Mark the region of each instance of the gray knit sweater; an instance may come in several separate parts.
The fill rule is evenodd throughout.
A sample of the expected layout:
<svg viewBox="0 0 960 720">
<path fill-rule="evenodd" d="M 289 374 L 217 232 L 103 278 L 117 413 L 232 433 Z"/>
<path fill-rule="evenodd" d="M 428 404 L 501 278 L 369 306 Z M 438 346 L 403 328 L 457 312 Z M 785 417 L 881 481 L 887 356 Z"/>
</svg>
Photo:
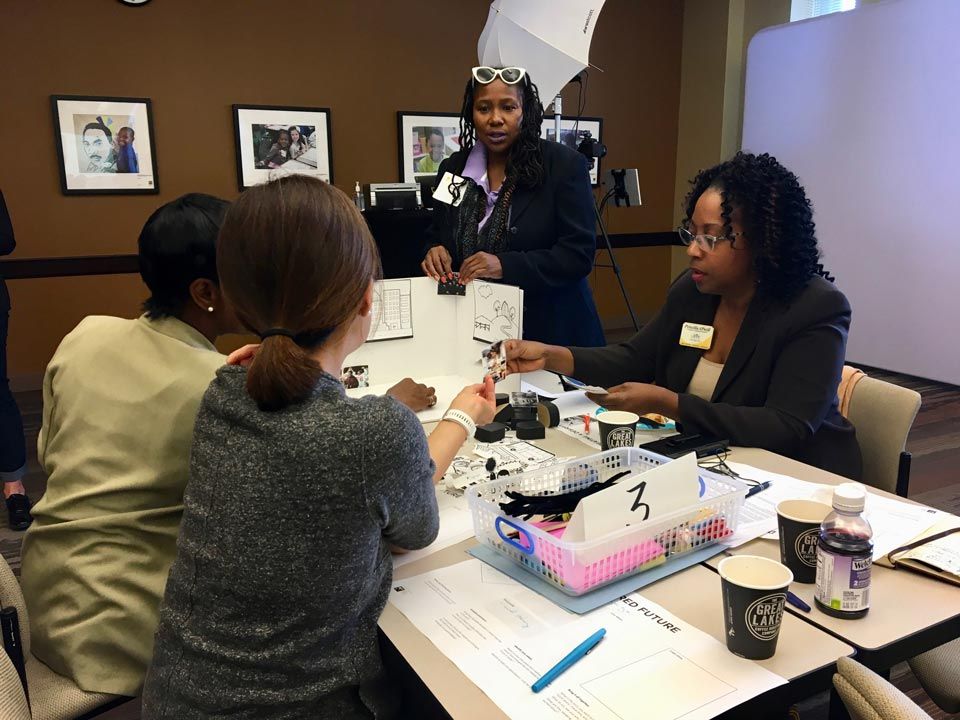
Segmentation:
<svg viewBox="0 0 960 720">
<path fill-rule="evenodd" d="M 143 692 L 143 719 L 186 720 L 194 718 L 273 719 L 382 717 L 390 714 L 375 628 L 387 598 L 393 571 L 388 543 L 411 550 L 426 546 L 436 537 L 439 519 L 432 477 L 434 469 L 422 427 L 413 413 L 390 397 L 346 398 L 339 380 L 324 374 L 310 400 L 278 412 L 260 412 L 245 390 L 246 370 L 230 366 L 220 369 L 205 395 L 197 419 L 177 555 L 167 582 L 153 658 Z"/>
</svg>

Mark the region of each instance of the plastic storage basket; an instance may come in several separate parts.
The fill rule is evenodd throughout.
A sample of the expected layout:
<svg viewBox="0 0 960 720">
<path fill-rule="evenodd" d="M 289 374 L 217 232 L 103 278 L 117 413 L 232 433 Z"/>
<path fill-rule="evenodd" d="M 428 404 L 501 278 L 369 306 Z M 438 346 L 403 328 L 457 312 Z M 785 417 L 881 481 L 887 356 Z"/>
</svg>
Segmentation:
<svg viewBox="0 0 960 720">
<path fill-rule="evenodd" d="M 634 448 L 621 448 L 474 486 L 467 492 L 476 538 L 569 595 L 577 596 L 609 583 L 654 567 L 723 539 L 734 532 L 747 487 L 745 483 L 731 477 L 699 469 L 703 489 L 699 503 L 635 526 L 630 526 L 602 538 L 585 542 L 567 542 L 502 511 L 499 503 L 507 500 L 506 491 L 517 491 L 527 495 L 551 495 L 579 490 L 626 470 L 641 472 L 670 461 L 665 457 Z"/>
</svg>

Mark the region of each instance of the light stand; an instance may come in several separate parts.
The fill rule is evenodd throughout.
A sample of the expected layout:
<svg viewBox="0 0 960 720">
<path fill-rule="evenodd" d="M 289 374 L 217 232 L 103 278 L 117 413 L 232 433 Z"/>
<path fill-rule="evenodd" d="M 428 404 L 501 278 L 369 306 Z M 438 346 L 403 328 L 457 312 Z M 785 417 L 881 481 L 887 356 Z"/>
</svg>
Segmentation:
<svg viewBox="0 0 960 720">
<path fill-rule="evenodd" d="M 614 255 L 611 243 L 602 218 L 602 213 L 609 199 L 615 197 L 619 205 L 619 200 L 626 197 L 626 193 L 623 183 L 619 183 L 605 194 L 599 204 L 594 203 L 595 216 L 610 260 L 610 264 L 600 264 L 595 262 L 594 267 L 611 268 L 616 277 L 626 306 L 635 330 L 639 331 L 640 327 L 627 293 L 622 277 L 621 269 Z M 597 158 L 603 157 L 607 151 L 606 146 L 588 136 L 579 144 L 578 151 L 587 158 L 591 170 L 594 166 Z"/>
<path fill-rule="evenodd" d="M 639 332 L 640 328 L 639 324 L 631 304 L 623 281 L 620 267 L 613 253 L 611 243 L 604 224 L 601 213 L 608 199 L 615 192 L 611 190 L 604 197 L 599 207 L 595 202 L 594 207 L 596 219 L 610 259 L 610 265 L 595 263 L 594 267 L 611 268 L 616 276 L 626 306 L 635 330 Z"/>
</svg>

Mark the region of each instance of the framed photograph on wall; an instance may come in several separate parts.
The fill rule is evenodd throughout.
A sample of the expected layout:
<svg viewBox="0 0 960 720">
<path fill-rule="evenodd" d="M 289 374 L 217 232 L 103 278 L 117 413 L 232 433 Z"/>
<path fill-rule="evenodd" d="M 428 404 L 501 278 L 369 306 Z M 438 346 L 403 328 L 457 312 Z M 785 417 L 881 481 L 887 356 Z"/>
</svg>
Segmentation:
<svg viewBox="0 0 960 720">
<path fill-rule="evenodd" d="M 460 116 L 456 113 L 431 113 L 407 111 L 398 111 L 399 178 L 403 182 L 420 182 L 435 179 L 440 162 L 459 150 Z"/>
<path fill-rule="evenodd" d="M 238 183 L 241 190 L 267 181 L 279 175 L 292 173 L 309 175 L 333 183 L 332 160 L 331 116 L 329 108 L 285 107 L 250 105 L 233 105 L 235 129 Z"/>
<path fill-rule="evenodd" d="M 156 194 L 159 188 L 150 98 L 52 95 L 51 99 L 62 192 L 67 195 L 76 194 Z"/>
<path fill-rule="evenodd" d="M 585 117 L 575 118 L 561 117 L 561 141 L 575 151 L 583 139 L 590 137 L 602 142 L 602 119 L 597 117 Z M 543 122 L 541 130 L 541 137 L 551 141 L 555 141 L 555 120 L 553 116 L 545 116 Z M 600 159 L 597 159 L 590 171 L 591 184 L 596 188 L 600 172 Z"/>
</svg>

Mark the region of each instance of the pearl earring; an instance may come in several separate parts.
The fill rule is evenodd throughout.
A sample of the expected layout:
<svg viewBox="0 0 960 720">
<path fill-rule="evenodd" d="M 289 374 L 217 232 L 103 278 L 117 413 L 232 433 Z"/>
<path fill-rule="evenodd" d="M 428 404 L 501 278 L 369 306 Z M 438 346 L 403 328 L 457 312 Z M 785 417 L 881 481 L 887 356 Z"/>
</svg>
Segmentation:
<svg viewBox="0 0 960 720">
<path fill-rule="evenodd" d="M 214 312 L 214 307 L 212 306 L 208 306 L 207 309 L 207 311 L 211 313 Z"/>
</svg>

